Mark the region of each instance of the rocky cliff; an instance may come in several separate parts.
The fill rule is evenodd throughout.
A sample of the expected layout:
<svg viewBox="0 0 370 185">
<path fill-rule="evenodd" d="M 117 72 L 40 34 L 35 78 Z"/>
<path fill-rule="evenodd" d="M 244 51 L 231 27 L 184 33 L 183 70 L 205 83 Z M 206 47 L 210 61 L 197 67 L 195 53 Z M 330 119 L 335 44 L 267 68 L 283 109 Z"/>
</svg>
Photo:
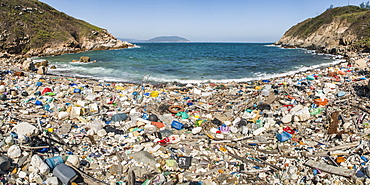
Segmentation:
<svg viewBox="0 0 370 185">
<path fill-rule="evenodd" d="M 290 28 L 276 44 L 285 47 L 297 47 L 317 50 L 318 52 L 336 54 L 345 54 L 349 52 L 370 52 L 370 10 L 354 6 L 347 6 L 345 7 L 341 7 L 329 9 L 317 17 L 308 19 Z"/>
<path fill-rule="evenodd" d="M 106 30 L 92 25 L 84 21 L 76 19 L 63 13 L 58 11 L 46 4 L 35 0 L 1 0 L 0 5 L 0 56 L 20 55 L 19 54 L 32 56 L 49 55 L 55 55 L 67 53 L 73 53 L 91 50 L 98 50 L 115 49 L 131 47 L 134 45 L 117 39 Z"/>
</svg>

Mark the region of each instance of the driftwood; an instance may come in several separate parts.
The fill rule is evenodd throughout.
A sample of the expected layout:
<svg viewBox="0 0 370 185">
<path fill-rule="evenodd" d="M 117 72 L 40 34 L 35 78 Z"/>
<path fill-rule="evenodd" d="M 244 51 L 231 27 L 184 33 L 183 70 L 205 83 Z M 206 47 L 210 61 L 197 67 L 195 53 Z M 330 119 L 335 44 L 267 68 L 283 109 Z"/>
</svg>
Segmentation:
<svg viewBox="0 0 370 185">
<path fill-rule="evenodd" d="M 338 117 L 339 117 L 339 113 L 337 110 L 335 113 L 334 111 L 331 115 L 330 123 L 329 127 L 328 134 L 334 134 L 338 133 L 338 126 L 339 122 Z"/>
<path fill-rule="evenodd" d="M 355 172 L 354 170 L 346 169 L 330 165 L 328 165 L 322 162 L 312 161 L 314 160 L 309 160 L 304 164 L 313 168 L 315 168 L 325 172 L 333 174 L 347 177 L 351 177 L 353 176 Z"/>
</svg>

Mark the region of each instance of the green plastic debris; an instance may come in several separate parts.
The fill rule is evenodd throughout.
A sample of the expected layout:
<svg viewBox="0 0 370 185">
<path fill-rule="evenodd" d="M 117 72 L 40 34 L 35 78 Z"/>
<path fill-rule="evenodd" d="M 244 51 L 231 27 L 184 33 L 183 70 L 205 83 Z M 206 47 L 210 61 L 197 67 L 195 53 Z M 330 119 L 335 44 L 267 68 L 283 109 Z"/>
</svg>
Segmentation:
<svg viewBox="0 0 370 185">
<path fill-rule="evenodd" d="M 182 119 L 188 119 L 189 117 L 189 115 L 187 113 L 183 112 L 179 112 L 175 115 L 177 116 L 181 116 Z"/>
<path fill-rule="evenodd" d="M 196 120 L 194 125 L 197 126 L 201 126 L 202 124 L 203 123 L 208 120 L 205 119 L 198 119 Z"/>
<path fill-rule="evenodd" d="M 56 95 L 56 93 L 48 92 L 44 94 L 48 96 L 52 96 Z"/>
<path fill-rule="evenodd" d="M 321 113 L 324 109 L 322 108 L 313 108 L 309 110 L 311 116 L 312 115 L 317 115 Z"/>
<path fill-rule="evenodd" d="M 310 75 L 309 75 L 305 78 L 308 80 L 315 80 L 314 76 Z"/>
</svg>

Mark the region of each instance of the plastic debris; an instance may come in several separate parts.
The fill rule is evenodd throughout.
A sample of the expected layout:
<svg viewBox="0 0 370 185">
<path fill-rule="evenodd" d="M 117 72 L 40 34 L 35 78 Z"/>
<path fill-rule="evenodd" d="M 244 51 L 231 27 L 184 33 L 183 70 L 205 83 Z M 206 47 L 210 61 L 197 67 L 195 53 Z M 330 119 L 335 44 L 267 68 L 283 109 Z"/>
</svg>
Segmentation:
<svg viewBox="0 0 370 185">
<path fill-rule="evenodd" d="M 218 184 L 330 184 L 368 184 L 370 175 L 369 163 L 370 155 L 370 114 L 368 72 L 353 67 L 354 59 L 349 60 L 335 66 L 319 68 L 285 77 L 251 81 L 243 83 L 213 83 L 191 84 L 168 83 L 150 84 L 132 84 L 36 74 L 31 72 L 25 72 L 21 75 L 12 75 L 19 70 L 16 65 L 2 65 L 0 85 L 0 116 L 1 120 L 0 147 L 3 154 L 0 158 L 0 173 L 3 174 L 2 183 L 7 184 L 69 184 Z M 5 69 L 11 66 L 11 70 Z"/>
</svg>

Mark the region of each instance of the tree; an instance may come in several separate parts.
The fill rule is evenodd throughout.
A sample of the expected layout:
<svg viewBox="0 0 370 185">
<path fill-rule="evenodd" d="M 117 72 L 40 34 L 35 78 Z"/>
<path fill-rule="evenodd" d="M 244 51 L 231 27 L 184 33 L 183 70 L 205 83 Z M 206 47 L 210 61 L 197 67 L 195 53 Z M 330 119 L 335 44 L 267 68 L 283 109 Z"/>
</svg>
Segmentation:
<svg viewBox="0 0 370 185">
<path fill-rule="evenodd" d="M 333 5 L 329 5 L 331 6 L 327 9 L 330 10 L 328 9 L 333 9 L 335 7 Z"/>
</svg>

